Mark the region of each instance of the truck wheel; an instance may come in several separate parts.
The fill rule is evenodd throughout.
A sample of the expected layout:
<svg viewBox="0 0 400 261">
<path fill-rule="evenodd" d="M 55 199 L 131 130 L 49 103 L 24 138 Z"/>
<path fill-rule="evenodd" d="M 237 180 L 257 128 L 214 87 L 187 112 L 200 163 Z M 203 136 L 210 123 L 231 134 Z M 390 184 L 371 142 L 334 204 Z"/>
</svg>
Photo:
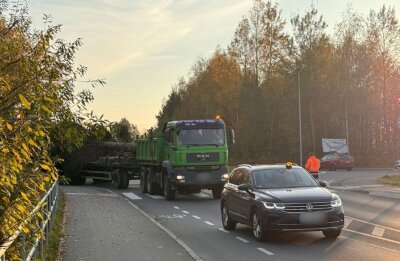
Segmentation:
<svg viewBox="0 0 400 261">
<path fill-rule="evenodd" d="M 156 188 L 155 184 L 152 180 L 154 175 L 154 170 L 153 172 L 152 168 L 149 168 L 147 172 L 146 179 L 147 177 L 146 182 L 147 190 L 148 194 L 153 195 L 157 194 L 156 193 Z"/>
<path fill-rule="evenodd" d="M 164 175 L 163 181 L 164 180 L 163 188 L 164 196 L 166 200 L 170 201 L 174 200 L 176 191 L 171 189 L 171 185 L 170 183 L 167 175 Z"/>
<path fill-rule="evenodd" d="M 216 187 L 212 189 L 213 198 L 215 199 L 219 199 L 221 198 L 222 188 L 220 187 Z"/>
<path fill-rule="evenodd" d="M 146 193 L 147 192 L 146 175 L 146 169 L 144 168 L 143 167 L 140 173 L 140 185 L 141 191 L 142 193 Z"/>
</svg>

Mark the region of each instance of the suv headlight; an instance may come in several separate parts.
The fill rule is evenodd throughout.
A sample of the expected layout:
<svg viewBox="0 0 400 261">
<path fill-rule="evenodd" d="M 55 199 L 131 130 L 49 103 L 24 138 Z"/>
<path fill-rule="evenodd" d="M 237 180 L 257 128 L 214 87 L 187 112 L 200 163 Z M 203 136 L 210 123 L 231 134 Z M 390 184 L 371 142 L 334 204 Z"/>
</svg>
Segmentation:
<svg viewBox="0 0 400 261">
<path fill-rule="evenodd" d="M 267 202 L 263 202 L 263 206 L 264 204 L 265 208 L 270 209 L 277 209 L 281 210 L 285 208 L 285 207 L 284 203 L 277 203 Z"/>
<path fill-rule="evenodd" d="M 334 194 L 333 194 L 331 202 L 331 206 L 335 208 L 340 207 L 342 206 L 342 202 L 338 195 Z"/>
</svg>

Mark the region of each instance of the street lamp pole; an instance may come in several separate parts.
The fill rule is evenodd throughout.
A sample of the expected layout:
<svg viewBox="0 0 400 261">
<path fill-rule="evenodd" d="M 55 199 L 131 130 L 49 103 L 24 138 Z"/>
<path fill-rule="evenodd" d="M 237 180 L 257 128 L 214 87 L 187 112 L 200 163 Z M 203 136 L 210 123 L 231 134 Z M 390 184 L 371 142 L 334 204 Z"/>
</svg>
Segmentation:
<svg viewBox="0 0 400 261">
<path fill-rule="evenodd" d="M 299 108 L 299 128 L 300 152 L 300 164 L 302 167 L 303 163 L 303 157 L 302 152 L 303 154 L 302 147 L 302 128 L 301 111 L 301 100 L 300 83 L 300 70 L 297 71 L 298 81 L 298 92 L 299 104 L 298 102 Z"/>
</svg>

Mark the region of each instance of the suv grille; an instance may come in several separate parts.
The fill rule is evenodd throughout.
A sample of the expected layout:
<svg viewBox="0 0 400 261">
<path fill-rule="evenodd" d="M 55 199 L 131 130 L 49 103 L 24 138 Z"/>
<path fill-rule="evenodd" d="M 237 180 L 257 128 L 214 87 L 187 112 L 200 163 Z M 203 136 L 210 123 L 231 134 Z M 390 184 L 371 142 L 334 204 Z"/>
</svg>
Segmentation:
<svg viewBox="0 0 400 261">
<path fill-rule="evenodd" d="M 192 163 L 197 162 L 197 163 L 206 162 L 218 162 L 219 160 L 219 153 L 217 152 L 213 152 L 211 153 L 187 153 L 186 156 L 186 160 L 188 163 Z"/>
<path fill-rule="evenodd" d="M 285 207 L 284 211 L 289 212 L 298 212 L 317 211 L 328 211 L 332 209 L 331 204 L 330 202 L 309 202 L 311 203 L 285 203 Z M 308 207 L 306 206 L 309 204 L 313 207 L 311 209 Z"/>
</svg>

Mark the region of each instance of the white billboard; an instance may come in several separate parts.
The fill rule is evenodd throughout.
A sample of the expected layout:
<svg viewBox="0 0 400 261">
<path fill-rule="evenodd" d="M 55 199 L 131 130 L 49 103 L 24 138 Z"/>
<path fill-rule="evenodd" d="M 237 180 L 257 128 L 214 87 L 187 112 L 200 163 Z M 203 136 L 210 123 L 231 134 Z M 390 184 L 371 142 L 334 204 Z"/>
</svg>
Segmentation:
<svg viewBox="0 0 400 261">
<path fill-rule="evenodd" d="M 333 152 L 342 153 L 349 153 L 349 149 L 346 139 L 334 139 L 322 138 L 322 145 L 324 154 L 329 153 L 335 153 Z"/>
</svg>

